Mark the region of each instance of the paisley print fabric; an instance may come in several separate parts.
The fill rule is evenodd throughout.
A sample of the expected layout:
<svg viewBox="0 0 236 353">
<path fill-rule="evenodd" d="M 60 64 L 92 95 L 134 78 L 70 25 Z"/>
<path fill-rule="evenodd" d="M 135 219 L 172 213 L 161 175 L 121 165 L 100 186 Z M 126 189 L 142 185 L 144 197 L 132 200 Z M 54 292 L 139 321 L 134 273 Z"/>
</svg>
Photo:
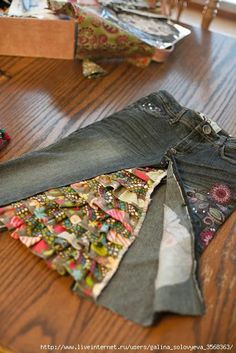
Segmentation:
<svg viewBox="0 0 236 353">
<path fill-rule="evenodd" d="M 207 189 L 201 189 L 199 190 L 190 186 L 185 185 L 187 197 L 189 202 L 194 223 L 198 229 L 197 230 L 198 238 L 197 236 L 196 243 L 198 252 L 201 253 L 207 246 L 213 238 L 219 228 L 236 207 L 236 197 L 235 193 L 230 186 L 224 183 L 214 183 Z"/>
<path fill-rule="evenodd" d="M 138 168 L 118 171 L 114 173 L 103 175 L 67 186 L 49 190 L 45 192 L 0 209 L 0 221 L 11 231 L 11 235 L 14 239 L 18 239 L 24 244 L 31 249 L 33 253 L 43 258 L 51 268 L 55 269 L 62 275 L 69 273 L 75 281 L 74 290 L 85 296 L 96 298 L 115 272 L 122 257 L 137 236 L 147 210 L 152 190 L 166 175 L 164 171 L 151 168 Z"/>
</svg>

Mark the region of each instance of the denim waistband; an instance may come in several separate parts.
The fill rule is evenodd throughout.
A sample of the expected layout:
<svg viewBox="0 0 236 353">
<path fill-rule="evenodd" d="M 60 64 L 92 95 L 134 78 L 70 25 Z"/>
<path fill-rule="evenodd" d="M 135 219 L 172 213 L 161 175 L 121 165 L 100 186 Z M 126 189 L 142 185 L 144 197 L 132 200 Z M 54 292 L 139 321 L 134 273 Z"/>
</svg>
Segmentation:
<svg viewBox="0 0 236 353">
<path fill-rule="evenodd" d="M 209 119 L 201 113 L 195 111 L 185 107 L 180 104 L 166 91 L 162 90 L 157 92 L 151 93 L 150 95 L 140 99 L 139 103 L 147 112 L 148 110 L 153 114 L 157 116 L 161 111 L 166 113 L 170 125 L 183 124 L 189 128 L 189 133 L 195 130 L 196 135 L 216 145 L 221 145 L 227 142 L 227 137 L 229 136 L 226 132 L 222 133 L 218 130 L 219 131 L 215 130 L 211 120 Z"/>
</svg>

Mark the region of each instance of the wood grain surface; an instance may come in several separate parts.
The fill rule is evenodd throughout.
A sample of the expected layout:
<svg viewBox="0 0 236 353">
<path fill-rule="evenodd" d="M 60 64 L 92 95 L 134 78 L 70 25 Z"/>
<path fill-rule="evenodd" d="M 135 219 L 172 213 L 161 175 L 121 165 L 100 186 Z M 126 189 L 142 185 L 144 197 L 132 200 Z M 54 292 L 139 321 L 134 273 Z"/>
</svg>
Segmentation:
<svg viewBox="0 0 236 353">
<path fill-rule="evenodd" d="M 38 18 L 2 17 L 0 19 L 0 32 L 6 34 L 0 36 L 0 55 L 14 55 L 34 57 L 54 58 L 65 59 L 72 59 L 74 55 L 75 27 L 75 20 L 65 21 L 57 18 L 45 19 L 43 20 Z"/>
<path fill-rule="evenodd" d="M 78 128 L 99 120 L 141 97 L 155 90 L 166 89 L 176 97 L 182 104 L 202 112 L 211 117 L 232 134 L 236 136 L 236 40 L 224 36 L 194 29 L 191 35 L 178 44 L 173 54 L 165 64 L 152 63 L 147 69 L 136 68 L 126 64 L 104 63 L 110 74 L 102 79 L 90 81 L 81 76 L 81 63 L 59 60 L 0 57 L 0 69 L 6 71 L 12 78 L 0 78 L 0 127 L 6 128 L 12 138 L 10 145 L 0 153 L 0 160 L 4 161 L 30 151 L 47 145 L 67 135 Z M 201 317 L 183 317 L 175 315 L 165 315 L 154 327 L 145 328 L 124 319 L 116 314 L 77 297 L 69 289 L 70 279 L 61 277 L 55 272 L 47 268 L 43 261 L 32 255 L 28 249 L 10 237 L 7 232 L 0 235 L 0 340 L 2 345 L 20 353 L 59 352 L 59 350 L 41 349 L 40 345 L 75 345 L 79 344 L 126 345 L 151 345 L 178 345 L 235 344 L 231 351 L 236 353 L 236 280 L 235 276 L 236 262 L 236 214 L 233 214 L 204 253 L 200 262 L 200 278 L 206 304 L 206 313 Z M 143 347 L 135 351 L 130 349 L 120 348 L 120 352 L 145 351 Z M 77 351 L 67 346 L 62 352 Z M 160 351 L 169 352 L 168 346 L 163 349 L 159 346 Z M 193 352 L 203 352 L 202 348 L 198 347 Z M 191 351 L 178 346 L 179 351 Z M 91 348 L 80 352 L 93 352 Z M 114 352 L 103 348 L 102 352 Z M 217 347 L 214 352 L 222 351 Z"/>
</svg>

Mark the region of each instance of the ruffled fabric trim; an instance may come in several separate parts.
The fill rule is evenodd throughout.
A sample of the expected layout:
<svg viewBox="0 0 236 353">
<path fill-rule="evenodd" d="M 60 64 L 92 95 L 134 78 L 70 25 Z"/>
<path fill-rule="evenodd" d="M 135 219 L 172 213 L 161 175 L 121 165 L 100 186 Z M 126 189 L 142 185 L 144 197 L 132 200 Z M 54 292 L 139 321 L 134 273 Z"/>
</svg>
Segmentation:
<svg viewBox="0 0 236 353">
<path fill-rule="evenodd" d="M 146 214 L 153 190 L 166 175 L 165 171 L 152 168 L 140 168 L 123 170 L 108 174 L 99 176 L 67 186 L 49 190 L 45 192 L 13 204 L 0 208 L 0 221 L 11 231 L 11 235 L 14 239 L 18 239 L 24 244 L 31 249 L 33 253 L 45 260 L 50 267 L 58 271 L 60 275 L 70 274 L 75 281 L 73 289 L 80 294 L 96 299 L 107 284 L 116 271 L 123 256 L 138 234 Z"/>
</svg>

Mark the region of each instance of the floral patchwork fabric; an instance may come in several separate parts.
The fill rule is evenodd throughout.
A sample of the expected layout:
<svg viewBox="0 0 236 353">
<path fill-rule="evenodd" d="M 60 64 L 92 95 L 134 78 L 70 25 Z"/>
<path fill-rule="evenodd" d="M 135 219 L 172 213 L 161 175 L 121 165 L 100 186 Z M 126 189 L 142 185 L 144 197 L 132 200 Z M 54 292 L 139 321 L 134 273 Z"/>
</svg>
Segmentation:
<svg viewBox="0 0 236 353">
<path fill-rule="evenodd" d="M 205 249 L 216 233 L 219 228 L 236 207 L 236 197 L 235 193 L 229 185 L 222 183 L 214 183 L 207 189 L 200 189 L 194 188 L 188 185 L 185 185 L 185 189 L 192 213 L 194 223 L 197 228 L 198 237 L 196 243 L 198 252 L 201 253 Z"/>
<path fill-rule="evenodd" d="M 18 239 L 24 244 L 31 249 L 33 253 L 43 258 L 50 267 L 58 271 L 61 275 L 70 274 L 75 281 L 74 290 L 85 296 L 96 298 L 115 272 L 124 254 L 137 236 L 145 216 L 153 189 L 166 175 L 165 171 L 152 168 L 140 168 L 117 171 L 113 173 L 99 176 L 67 186 L 49 190 L 45 192 L 13 204 L 0 208 L 0 221 L 11 231 L 11 235 L 14 239 Z"/>
<path fill-rule="evenodd" d="M 130 33 L 121 29 L 121 28 L 116 25 L 104 20 L 97 14 L 78 7 L 76 10 L 77 20 L 79 25 L 77 49 L 77 57 L 81 59 L 85 58 L 105 57 L 115 56 L 122 57 L 143 57 L 143 66 L 147 65 L 150 61 L 155 51 L 155 49 Z"/>
</svg>

